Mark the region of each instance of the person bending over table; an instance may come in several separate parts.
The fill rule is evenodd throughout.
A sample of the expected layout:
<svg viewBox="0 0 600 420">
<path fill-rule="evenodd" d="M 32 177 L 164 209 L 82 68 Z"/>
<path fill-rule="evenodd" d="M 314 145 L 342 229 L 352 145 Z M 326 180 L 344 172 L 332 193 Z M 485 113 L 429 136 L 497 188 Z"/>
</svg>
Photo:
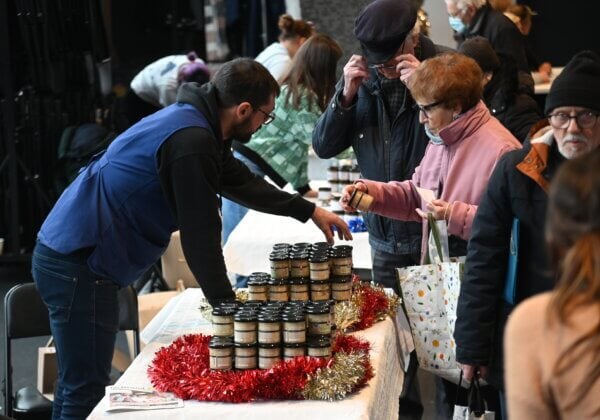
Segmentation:
<svg viewBox="0 0 600 420">
<path fill-rule="evenodd" d="M 96 156 L 61 196 L 40 229 L 32 260 L 32 272 L 37 288 L 49 310 L 51 329 L 56 345 L 59 375 L 53 410 L 53 418 L 85 418 L 103 396 L 108 382 L 119 317 L 117 290 L 130 284 L 147 271 L 166 249 L 172 232 L 179 229 L 185 258 L 210 304 L 234 299 L 235 295 L 227 278 L 221 246 L 220 194 L 256 210 L 293 217 L 304 222 L 310 218 L 324 233 L 327 240 L 332 242 L 334 226 L 341 238 L 351 239 L 347 225 L 339 218 L 296 195 L 283 192 L 252 173 L 231 155 L 231 140 L 247 141 L 272 113 L 279 86 L 263 66 L 251 59 L 238 59 L 227 63 L 215 75 L 213 81 L 203 85 L 192 83 L 182 85 L 176 102 L 144 119 L 116 138 L 104 153 Z"/>
</svg>

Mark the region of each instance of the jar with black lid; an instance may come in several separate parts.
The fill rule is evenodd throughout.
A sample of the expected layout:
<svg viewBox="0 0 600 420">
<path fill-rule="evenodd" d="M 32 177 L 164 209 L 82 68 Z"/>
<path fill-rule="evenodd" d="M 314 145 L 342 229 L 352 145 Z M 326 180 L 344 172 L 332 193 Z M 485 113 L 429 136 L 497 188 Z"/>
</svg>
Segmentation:
<svg viewBox="0 0 600 420">
<path fill-rule="evenodd" d="M 218 306 L 212 310 L 212 316 L 213 336 L 222 337 L 233 337 L 234 333 L 234 315 L 236 311 L 235 307 L 230 307 Z"/>
<path fill-rule="evenodd" d="M 268 281 L 269 289 L 269 301 L 282 302 L 287 302 L 289 299 L 288 287 L 288 283 L 287 278 L 272 278 Z"/>
<path fill-rule="evenodd" d="M 263 301 L 263 302 L 268 300 L 268 279 L 263 277 L 255 278 L 250 277 L 248 281 L 248 296 L 249 300 L 254 301 Z"/>
<path fill-rule="evenodd" d="M 330 285 L 329 281 L 322 281 L 310 280 L 310 289 L 311 301 L 326 301 L 330 299 Z"/>
<path fill-rule="evenodd" d="M 272 368 L 275 364 L 281 360 L 281 349 L 279 344 L 258 343 L 258 365 L 259 369 L 268 369 Z"/>
<path fill-rule="evenodd" d="M 257 342 L 257 314 L 253 311 L 243 311 L 239 310 L 234 317 L 234 341 L 238 343 L 248 344 Z"/>
<path fill-rule="evenodd" d="M 241 370 L 257 369 L 257 347 L 256 343 L 234 343 L 235 351 L 235 368 Z"/>
<path fill-rule="evenodd" d="M 233 367 L 233 342 L 230 338 L 222 337 L 212 337 L 209 343 L 209 366 L 211 370 L 231 370 Z"/>
<path fill-rule="evenodd" d="M 307 352 L 308 356 L 320 358 L 328 358 L 332 356 L 331 341 L 329 337 L 313 337 L 307 341 Z"/>
<path fill-rule="evenodd" d="M 310 270 L 310 279 L 318 281 L 326 281 L 329 279 L 330 273 L 329 261 L 326 253 L 320 253 L 318 254 L 314 254 L 309 258 Z"/>
<path fill-rule="evenodd" d="M 338 301 L 346 301 L 351 299 L 352 295 L 352 287 L 351 276 L 335 276 L 330 279 L 331 285 L 331 292 L 332 298 Z"/>
<path fill-rule="evenodd" d="M 303 312 L 296 311 L 294 312 L 285 312 L 282 314 L 283 330 L 283 339 L 284 343 L 305 343 L 306 339 L 306 318 Z"/>
<path fill-rule="evenodd" d="M 273 278 L 288 278 L 289 276 L 290 265 L 289 254 L 286 252 L 272 252 L 269 257 L 270 262 L 271 276 Z"/>
<path fill-rule="evenodd" d="M 308 334 L 312 336 L 317 335 L 331 335 L 331 325 L 330 308 L 326 301 L 324 304 L 314 304 L 305 308 L 307 316 Z"/>
<path fill-rule="evenodd" d="M 291 301 L 300 301 L 305 302 L 310 300 L 310 280 L 306 277 L 299 277 L 297 278 L 290 278 L 289 282 L 290 288 L 289 296 Z"/>
<path fill-rule="evenodd" d="M 296 357 L 301 357 L 305 356 L 306 352 L 306 343 L 284 343 L 283 348 L 283 360 L 290 360 Z"/>
<path fill-rule="evenodd" d="M 281 341 L 281 324 L 279 315 L 275 313 L 264 312 L 258 314 L 258 343 L 270 343 L 279 344 Z"/>
</svg>

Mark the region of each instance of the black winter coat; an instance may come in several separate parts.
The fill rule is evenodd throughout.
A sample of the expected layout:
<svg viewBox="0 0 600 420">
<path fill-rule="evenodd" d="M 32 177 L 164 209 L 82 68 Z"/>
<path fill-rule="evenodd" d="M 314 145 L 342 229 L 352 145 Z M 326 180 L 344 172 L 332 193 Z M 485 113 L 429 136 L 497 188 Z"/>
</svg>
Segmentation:
<svg viewBox="0 0 600 420">
<path fill-rule="evenodd" d="M 454 336 L 457 348 L 457 359 L 459 363 L 491 366 L 490 382 L 499 389 L 503 389 L 502 340 L 505 323 L 513 307 L 502 300 L 508 258 L 511 229 L 513 218 L 520 219 L 520 236 L 517 275 L 517 303 L 533 295 L 551 290 L 554 286 L 554 275 L 549 271 L 544 244 L 544 224 L 547 205 L 547 190 L 549 181 L 564 158 L 559 153 L 551 132 L 533 141 L 529 147 L 508 153 L 500 160 L 490 179 L 488 187 L 479 205 L 473 225 L 468 248 L 464 278 L 461 285 Z"/>
</svg>

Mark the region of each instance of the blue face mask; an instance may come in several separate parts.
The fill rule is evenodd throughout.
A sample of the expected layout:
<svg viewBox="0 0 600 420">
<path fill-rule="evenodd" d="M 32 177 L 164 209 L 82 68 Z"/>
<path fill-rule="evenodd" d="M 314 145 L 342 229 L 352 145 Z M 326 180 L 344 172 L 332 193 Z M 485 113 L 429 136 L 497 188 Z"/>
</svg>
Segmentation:
<svg viewBox="0 0 600 420">
<path fill-rule="evenodd" d="M 449 16 L 449 24 L 452 29 L 458 33 L 461 33 L 465 31 L 466 27 L 466 26 L 460 18 L 456 16 Z"/>
<path fill-rule="evenodd" d="M 444 144 L 444 143 L 441 137 L 438 135 L 433 134 L 429 129 L 427 125 L 424 125 L 424 127 L 426 134 L 429 138 L 432 143 L 436 145 L 439 145 Z"/>
</svg>

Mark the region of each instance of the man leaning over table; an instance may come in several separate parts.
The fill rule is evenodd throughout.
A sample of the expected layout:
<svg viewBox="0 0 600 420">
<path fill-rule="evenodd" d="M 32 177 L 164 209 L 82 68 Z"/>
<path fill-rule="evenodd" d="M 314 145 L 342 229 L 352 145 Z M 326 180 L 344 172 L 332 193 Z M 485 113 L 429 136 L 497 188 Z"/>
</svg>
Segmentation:
<svg viewBox="0 0 600 420">
<path fill-rule="evenodd" d="M 37 287 L 50 313 L 51 330 L 55 340 L 59 367 L 59 376 L 53 411 L 53 419 L 85 418 L 104 395 L 104 388 L 108 383 L 119 317 L 117 290 L 130 284 L 142 275 L 163 253 L 173 231 L 180 229 L 183 250 L 191 270 L 211 305 L 235 298 L 227 277 L 221 246 L 220 194 L 256 210 L 293 217 L 304 222 L 310 218 L 324 233 L 328 241 L 332 243 L 334 226 L 341 238 L 352 238 L 347 226 L 340 218 L 295 195 L 283 192 L 252 173 L 231 155 L 231 140 L 248 141 L 253 133 L 270 119 L 280 87 L 263 66 L 250 59 L 238 59 L 227 63 L 215 74 L 212 81 L 201 86 L 195 83 L 184 84 L 178 94 L 177 102 L 147 117 L 120 135 L 103 154 L 96 156 L 62 195 L 41 227 L 32 260 L 32 273 Z"/>
<path fill-rule="evenodd" d="M 600 146 L 600 56 L 590 51 L 584 51 L 574 56 L 555 80 L 546 99 L 545 109 L 550 127 L 543 135 L 531 139 L 530 145 L 520 150 L 507 153 L 498 163 L 491 177 L 476 214 L 468 247 L 465 272 L 459 296 L 455 329 L 456 357 L 462 368 L 465 378 L 470 380 L 476 375 L 484 377 L 502 393 L 503 387 L 502 347 L 504 326 L 514 306 L 502 300 L 507 267 L 513 218 L 520 220 L 520 232 L 515 305 L 533 295 L 551 290 L 554 286 L 555 278 L 546 259 L 543 236 L 548 187 L 559 166 L 565 161 L 592 151 Z"/>
</svg>

